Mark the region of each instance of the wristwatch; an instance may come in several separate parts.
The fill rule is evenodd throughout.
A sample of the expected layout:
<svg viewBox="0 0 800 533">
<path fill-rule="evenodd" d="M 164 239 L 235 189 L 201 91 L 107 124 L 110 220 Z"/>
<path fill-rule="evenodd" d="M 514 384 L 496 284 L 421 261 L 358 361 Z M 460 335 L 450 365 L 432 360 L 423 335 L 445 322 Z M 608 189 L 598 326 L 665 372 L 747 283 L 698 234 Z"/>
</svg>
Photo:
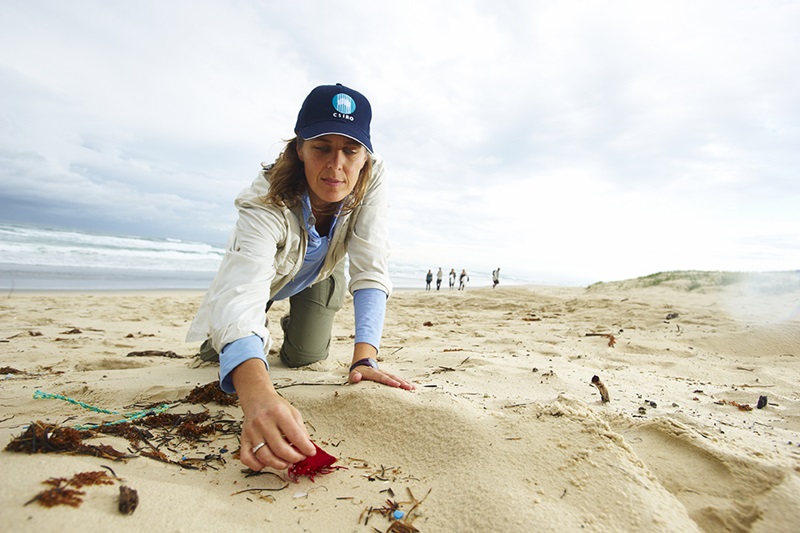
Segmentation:
<svg viewBox="0 0 800 533">
<path fill-rule="evenodd" d="M 356 367 L 361 366 L 367 366 L 375 369 L 379 368 L 377 361 L 373 358 L 364 358 L 359 360 L 352 364 L 350 368 L 351 373 Z"/>
</svg>

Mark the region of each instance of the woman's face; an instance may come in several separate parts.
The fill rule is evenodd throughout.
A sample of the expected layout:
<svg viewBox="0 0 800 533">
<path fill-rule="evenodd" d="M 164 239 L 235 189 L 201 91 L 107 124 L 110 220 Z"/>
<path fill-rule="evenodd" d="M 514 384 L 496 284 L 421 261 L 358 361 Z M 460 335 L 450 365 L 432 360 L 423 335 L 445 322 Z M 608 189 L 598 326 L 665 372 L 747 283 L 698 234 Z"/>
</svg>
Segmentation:
<svg viewBox="0 0 800 533">
<path fill-rule="evenodd" d="M 368 156 L 366 148 L 356 141 L 341 135 L 331 134 L 298 143 L 298 156 L 303 163 L 312 206 L 321 207 L 325 204 L 340 202 L 352 192 L 358 180 L 360 172 L 366 162 Z"/>
</svg>

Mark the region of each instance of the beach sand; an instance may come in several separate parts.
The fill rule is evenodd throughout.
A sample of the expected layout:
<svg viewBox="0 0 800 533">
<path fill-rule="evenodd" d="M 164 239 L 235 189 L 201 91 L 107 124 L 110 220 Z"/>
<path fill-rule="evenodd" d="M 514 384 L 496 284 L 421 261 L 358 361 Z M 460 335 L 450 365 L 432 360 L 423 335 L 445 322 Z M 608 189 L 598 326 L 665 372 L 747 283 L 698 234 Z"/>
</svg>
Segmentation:
<svg viewBox="0 0 800 533">
<path fill-rule="evenodd" d="M 180 402 L 195 388 L 216 381 L 218 368 L 193 359 L 198 347 L 182 340 L 203 293 L 190 291 L 128 292 L 13 292 L 0 298 L 0 366 L 6 367 L 0 404 L 0 441 L 5 447 L 34 421 L 64 426 L 120 420 L 121 415 L 99 413 L 59 399 L 34 399 L 34 391 L 62 395 L 98 408 L 129 413 L 157 403 L 169 403 L 169 414 L 209 412 L 218 429 L 195 443 L 155 429 L 135 446 L 120 436 L 99 435 L 84 443 L 105 444 L 136 457 L 119 460 L 75 454 L 0 452 L 0 521 L 5 531 L 388 531 L 392 522 L 378 510 L 397 507 L 420 532 L 481 531 L 797 531 L 800 515 L 800 288 L 795 275 L 723 282 L 709 275 L 698 280 L 649 278 L 582 288 L 542 286 L 395 292 L 389 302 L 380 359 L 382 366 L 416 382 L 413 393 L 368 383 L 345 385 L 352 344 L 352 298 L 337 317 L 330 359 L 303 369 L 289 369 L 270 353 L 271 376 L 283 395 L 301 410 L 313 439 L 346 469 L 293 483 L 281 472 L 250 477 L 233 455 L 239 446 L 233 429 L 241 416 L 238 407 Z M 81 488 L 85 494 L 79 507 L 26 504 L 47 487 L 43 481 L 110 469 L 123 481 Z M 139 505 L 130 516 L 116 510 L 120 484 L 138 491 Z M 288 305 L 280 301 L 270 312 L 270 327 L 279 348 L 282 334 L 277 324 Z M 127 357 L 131 351 L 175 352 L 175 359 L 158 355 Z M 157 447 L 172 464 L 139 455 Z M 611 402 L 602 402 L 593 375 L 607 387 Z M 757 409 L 760 396 L 768 398 L 766 406 Z"/>
</svg>

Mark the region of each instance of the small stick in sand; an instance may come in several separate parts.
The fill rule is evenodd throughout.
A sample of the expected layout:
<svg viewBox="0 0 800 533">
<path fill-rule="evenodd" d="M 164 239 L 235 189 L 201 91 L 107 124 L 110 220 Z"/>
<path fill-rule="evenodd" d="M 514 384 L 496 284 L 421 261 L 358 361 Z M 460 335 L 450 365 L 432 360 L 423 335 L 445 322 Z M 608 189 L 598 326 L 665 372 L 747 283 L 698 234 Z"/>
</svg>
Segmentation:
<svg viewBox="0 0 800 533">
<path fill-rule="evenodd" d="M 596 386 L 600 393 L 602 402 L 605 403 L 610 401 L 610 397 L 607 389 L 605 385 L 601 382 L 599 377 L 596 375 L 594 375 L 591 380 L 592 384 Z"/>
</svg>

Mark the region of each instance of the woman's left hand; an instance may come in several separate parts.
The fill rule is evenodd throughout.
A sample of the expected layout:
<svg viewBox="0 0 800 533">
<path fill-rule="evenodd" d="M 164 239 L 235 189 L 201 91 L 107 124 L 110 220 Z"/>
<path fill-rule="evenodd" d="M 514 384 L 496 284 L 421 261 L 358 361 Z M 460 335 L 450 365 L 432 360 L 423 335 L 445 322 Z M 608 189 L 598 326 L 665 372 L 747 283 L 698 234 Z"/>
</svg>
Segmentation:
<svg viewBox="0 0 800 533">
<path fill-rule="evenodd" d="M 353 368 L 350 372 L 348 378 L 348 382 L 354 384 L 364 380 L 379 382 L 387 386 L 401 388 L 405 390 L 413 390 L 417 387 L 411 383 L 400 377 L 371 366 L 364 365 L 360 365 Z M 354 346 L 353 365 L 366 359 L 374 359 L 377 355 L 377 349 L 373 346 L 367 343 L 356 343 Z"/>
<path fill-rule="evenodd" d="M 373 368 L 364 364 L 353 369 L 348 376 L 348 381 L 354 384 L 364 380 L 373 381 L 378 382 L 391 387 L 397 387 L 406 390 L 413 390 L 416 388 L 414 384 L 400 377 L 389 373 L 382 370 Z"/>
</svg>

